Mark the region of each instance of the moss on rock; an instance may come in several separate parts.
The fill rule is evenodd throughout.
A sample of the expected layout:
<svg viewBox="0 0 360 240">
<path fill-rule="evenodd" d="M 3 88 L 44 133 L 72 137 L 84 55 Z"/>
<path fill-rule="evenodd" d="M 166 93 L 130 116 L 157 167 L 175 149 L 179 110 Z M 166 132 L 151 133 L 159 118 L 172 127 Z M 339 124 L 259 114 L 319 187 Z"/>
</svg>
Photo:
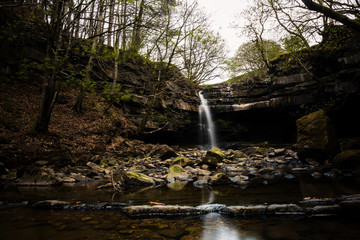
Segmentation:
<svg viewBox="0 0 360 240">
<path fill-rule="evenodd" d="M 348 150 L 346 151 L 345 151 L 336 155 L 332 162 L 334 167 L 336 168 L 343 169 L 350 169 L 355 170 L 360 169 L 360 150 Z"/>
<path fill-rule="evenodd" d="M 209 182 L 209 184 L 214 186 L 219 185 L 224 185 L 232 183 L 232 182 L 228 176 L 224 173 L 218 173 L 211 177 L 211 178 Z"/>
<path fill-rule="evenodd" d="M 340 152 L 340 145 L 339 145 L 335 130 L 330 120 L 327 116 L 324 110 L 319 110 L 319 111 L 309 114 L 301 118 L 296 121 L 297 129 L 297 141 L 296 146 L 300 159 L 312 158 L 317 160 L 320 162 L 331 159 Z"/>
<path fill-rule="evenodd" d="M 184 180 L 188 180 L 189 177 L 187 173 L 183 168 L 182 166 L 178 165 L 172 165 L 168 170 L 167 181 L 170 183 L 172 183 L 178 180 L 180 181 Z"/>
<path fill-rule="evenodd" d="M 191 166 L 195 164 L 194 161 L 193 161 L 186 157 L 182 156 L 175 158 L 172 164 L 175 165 L 179 165 L 183 167 L 187 166 Z"/>
<path fill-rule="evenodd" d="M 155 181 L 150 177 L 144 174 L 140 173 L 132 172 L 128 171 L 123 173 L 123 180 L 124 184 L 126 187 L 141 186 L 150 186 L 155 184 Z"/>
<path fill-rule="evenodd" d="M 214 147 L 209 150 L 208 150 L 206 154 L 202 159 L 202 163 L 209 164 L 207 165 L 215 166 L 219 163 L 222 162 L 225 157 L 225 155 L 219 148 L 215 147 Z"/>
</svg>

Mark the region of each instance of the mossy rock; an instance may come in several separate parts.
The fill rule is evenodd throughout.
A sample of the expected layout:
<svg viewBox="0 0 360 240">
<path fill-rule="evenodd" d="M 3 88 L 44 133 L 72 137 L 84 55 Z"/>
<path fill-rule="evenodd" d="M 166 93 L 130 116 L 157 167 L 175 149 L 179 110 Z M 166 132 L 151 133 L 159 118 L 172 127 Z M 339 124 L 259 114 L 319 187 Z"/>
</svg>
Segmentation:
<svg viewBox="0 0 360 240">
<path fill-rule="evenodd" d="M 176 181 L 187 181 L 189 178 L 189 176 L 186 170 L 184 170 L 182 166 L 178 165 L 172 165 L 168 170 L 167 180 L 169 183 L 173 183 Z"/>
<path fill-rule="evenodd" d="M 245 149 L 242 150 L 245 155 L 253 155 L 251 154 L 266 156 L 268 155 L 268 150 L 270 150 L 266 147 L 261 147 L 255 146 L 253 147 L 249 147 Z"/>
<path fill-rule="evenodd" d="M 248 157 L 247 154 L 243 153 L 245 152 L 239 151 L 235 151 L 234 156 L 233 154 L 233 159 L 237 159 L 246 158 Z"/>
<path fill-rule="evenodd" d="M 355 170 L 360 169 L 360 150 L 348 150 L 346 151 L 345 151 L 336 155 L 332 162 L 334 167 L 336 168 L 343 169 L 350 169 Z"/>
<path fill-rule="evenodd" d="M 223 161 L 225 159 L 225 155 L 219 148 L 215 147 L 214 147 L 209 150 L 208 150 L 206 154 L 202 159 L 202 163 L 207 164 L 211 166 L 215 166 L 219 163 Z"/>
<path fill-rule="evenodd" d="M 336 134 L 335 130 L 330 120 L 327 116 L 324 110 L 319 110 L 319 111 L 309 114 L 301 118 L 296 121 L 297 129 L 297 138 L 296 149 L 297 149 L 299 158 L 302 159 L 310 158 L 315 159 L 320 162 L 331 159 L 335 156 L 341 151 L 339 143 Z"/>
<path fill-rule="evenodd" d="M 186 157 L 182 156 L 175 158 L 173 162 L 171 163 L 174 165 L 179 165 L 183 167 L 187 166 L 191 166 L 195 164 L 195 162 Z"/>
<path fill-rule="evenodd" d="M 211 177 L 211 178 L 209 182 L 209 184 L 213 186 L 222 185 L 231 184 L 232 182 L 230 178 L 224 173 L 218 173 Z"/>
<path fill-rule="evenodd" d="M 128 172 L 124 172 L 122 177 L 123 181 L 123 183 L 125 186 L 125 187 L 144 186 L 148 186 L 155 185 L 155 181 L 150 177 L 144 174 L 140 173 L 133 172 L 127 171 Z"/>
</svg>

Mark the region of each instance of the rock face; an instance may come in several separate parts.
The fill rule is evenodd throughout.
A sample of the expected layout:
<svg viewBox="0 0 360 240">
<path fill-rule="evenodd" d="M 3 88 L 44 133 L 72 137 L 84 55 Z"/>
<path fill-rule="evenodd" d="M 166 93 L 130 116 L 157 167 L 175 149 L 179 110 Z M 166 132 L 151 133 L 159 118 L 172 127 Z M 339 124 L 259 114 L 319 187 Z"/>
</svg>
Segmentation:
<svg viewBox="0 0 360 240">
<path fill-rule="evenodd" d="M 341 151 L 336 135 L 335 130 L 330 120 L 327 116 L 324 110 L 322 110 L 312 113 L 301 118 L 296 121 L 297 127 L 297 141 L 296 146 L 300 159 L 312 158 L 321 161 L 321 162 L 327 159 L 330 160 L 337 154 Z"/>
<path fill-rule="evenodd" d="M 258 79 L 250 78 L 234 83 L 224 83 L 204 88 L 203 95 L 208 101 L 215 115 L 218 136 L 225 138 L 218 141 L 231 141 L 236 138 L 245 141 L 263 141 L 275 139 L 279 142 L 295 141 L 295 120 L 300 117 L 310 112 L 309 109 L 317 110 L 325 106 L 329 109 L 336 109 L 329 116 L 332 120 L 336 129 L 341 129 L 340 133 L 345 137 L 349 137 L 360 134 L 358 126 L 360 118 L 353 114 L 354 102 L 360 102 L 360 83 L 359 79 L 360 73 L 360 55 L 358 50 L 360 46 L 359 35 L 355 35 L 346 42 L 340 43 L 336 51 L 331 48 L 326 48 L 328 43 L 324 42 L 309 52 L 302 52 L 302 65 L 297 63 L 290 55 L 283 55 L 271 61 L 272 68 L 267 79 Z M 282 136 L 289 136 L 286 138 L 279 138 Z"/>
</svg>

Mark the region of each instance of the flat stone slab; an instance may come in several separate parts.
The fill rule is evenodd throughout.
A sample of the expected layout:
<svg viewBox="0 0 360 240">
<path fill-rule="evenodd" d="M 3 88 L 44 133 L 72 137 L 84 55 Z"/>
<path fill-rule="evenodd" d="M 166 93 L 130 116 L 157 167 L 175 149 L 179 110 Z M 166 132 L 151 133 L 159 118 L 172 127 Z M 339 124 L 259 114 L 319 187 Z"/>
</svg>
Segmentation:
<svg viewBox="0 0 360 240">
<path fill-rule="evenodd" d="M 156 206 L 146 205 L 143 205 L 139 206 L 132 206 L 124 207 L 122 210 L 125 214 L 131 217 L 139 217 L 144 216 L 148 217 L 159 216 L 191 216 L 202 215 L 208 213 L 209 213 L 209 211 L 205 209 L 194 207 L 187 206 L 169 205 L 162 205 Z"/>
<path fill-rule="evenodd" d="M 155 217 L 190 216 L 199 216 L 211 213 L 217 213 L 234 217 L 248 218 L 281 216 L 279 217 L 297 217 L 301 216 L 312 217 L 341 215 L 348 216 L 358 216 L 360 212 L 360 195 L 352 195 L 331 199 L 326 199 L 326 202 L 319 199 L 301 201 L 297 204 L 273 204 L 269 205 L 265 204 L 260 205 L 234 206 L 227 206 L 223 204 L 211 204 L 196 206 L 162 205 L 142 205 L 130 206 L 124 203 L 116 202 L 99 202 L 91 204 L 76 202 L 72 203 L 67 201 L 49 200 L 39 201 L 29 205 L 33 207 L 43 209 L 66 210 L 117 210 L 122 212 L 130 217 Z M 0 204 L 5 207 L 5 203 Z"/>
</svg>

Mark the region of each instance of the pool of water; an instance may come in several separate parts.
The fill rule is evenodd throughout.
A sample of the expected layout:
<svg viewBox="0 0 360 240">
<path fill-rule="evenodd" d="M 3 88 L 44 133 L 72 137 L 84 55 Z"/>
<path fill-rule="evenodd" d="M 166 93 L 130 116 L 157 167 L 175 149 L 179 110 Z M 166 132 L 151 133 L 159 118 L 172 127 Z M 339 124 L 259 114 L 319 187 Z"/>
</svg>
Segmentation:
<svg viewBox="0 0 360 240">
<path fill-rule="evenodd" d="M 337 180 L 329 178 L 325 178 L 317 180 L 306 176 L 297 176 L 295 179 L 283 181 L 275 184 L 261 185 L 244 188 L 237 186 L 225 185 L 227 186 L 206 187 L 198 188 L 193 186 L 192 182 L 178 182 L 174 184 L 143 188 L 135 188 L 122 192 L 117 192 L 112 189 L 104 190 L 96 190 L 96 187 L 102 183 L 82 184 L 73 186 L 51 187 L 47 188 L 41 187 L 37 188 L 9 186 L 0 188 L 0 201 L 26 201 L 53 200 L 78 201 L 89 203 L 103 201 L 108 202 L 112 201 L 126 203 L 132 205 L 138 205 L 147 204 L 151 201 L 160 202 L 166 204 L 173 204 L 193 206 L 214 203 L 230 205 L 251 205 L 269 203 L 295 203 L 302 200 L 307 197 L 318 198 L 333 198 L 342 195 L 350 195 L 360 193 L 360 180 L 352 178 L 350 179 Z"/>
<path fill-rule="evenodd" d="M 244 219 L 224 217 L 218 214 L 211 213 L 201 217 L 174 219 L 153 218 L 147 219 L 132 219 L 116 211 L 43 211 L 22 207 L 0 211 L 0 239 L 7 240 L 57 239 L 154 239 L 179 239 L 183 240 L 198 239 L 208 240 L 273 239 L 347 239 L 351 240 L 358 239 L 360 233 L 359 226 L 360 221 L 351 219 L 273 219 Z"/>
<path fill-rule="evenodd" d="M 74 239 L 178 239 L 182 240 L 201 239 L 205 240 L 276 239 L 357 239 L 360 235 L 360 218 L 350 219 L 345 217 L 307 218 L 280 218 L 244 219 L 240 217 L 233 218 L 212 213 L 200 217 L 158 218 L 130 218 L 119 211 L 102 210 L 92 211 L 60 211 L 40 210 L 25 206 L 0 210 L 0 240 L 15 239 L 65 239 L 69 240 Z M 102 201 L 111 202 L 121 202 L 133 205 L 148 204 L 152 201 L 168 204 L 195 206 L 203 204 L 250 205 L 269 203 L 296 203 L 308 197 L 329 198 L 360 193 L 359 182 L 355 179 L 344 180 L 340 181 L 326 178 L 318 180 L 311 178 L 298 176 L 294 179 L 275 184 L 261 185 L 244 189 L 238 186 L 226 186 L 195 188 L 191 182 L 159 187 L 133 189 L 122 193 L 111 190 L 103 191 L 96 190 L 97 183 L 73 186 L 65 186 L 54 188 L 30 188 L 10 186 L 0 188 L 0 201 L 18 202 L 23 201 L 35 202 L 41 200 L 51 199 L 86 202 L 90 203 Z"/>
</svg>

